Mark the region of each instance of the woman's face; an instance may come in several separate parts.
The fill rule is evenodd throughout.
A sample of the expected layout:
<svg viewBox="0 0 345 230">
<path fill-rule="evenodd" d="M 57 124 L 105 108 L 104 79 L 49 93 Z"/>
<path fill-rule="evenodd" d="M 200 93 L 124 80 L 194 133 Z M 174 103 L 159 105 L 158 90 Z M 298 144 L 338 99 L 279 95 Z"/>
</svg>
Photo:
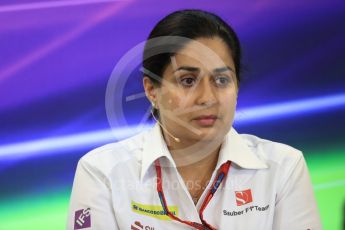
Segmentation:
<svg viewBox="0 0 345 230">
<path fill-rule="evenodd" d="M 160 87 L 156 89 L 156 106 L 160 113 L 160 121 L 174 136 L 186 141 L 209 141 L 217 137 L 223 137 L 228 132 L 232 125 L 237 101 L 237 96 L 238 88 L 236 79 L 234 63 L 227 45 L 218 37 L 212 38 L 201 38 L 186 44 L 182 50 L 172 57 L 170 63 L 163 74 L 163 80 Z"/>
</svg>

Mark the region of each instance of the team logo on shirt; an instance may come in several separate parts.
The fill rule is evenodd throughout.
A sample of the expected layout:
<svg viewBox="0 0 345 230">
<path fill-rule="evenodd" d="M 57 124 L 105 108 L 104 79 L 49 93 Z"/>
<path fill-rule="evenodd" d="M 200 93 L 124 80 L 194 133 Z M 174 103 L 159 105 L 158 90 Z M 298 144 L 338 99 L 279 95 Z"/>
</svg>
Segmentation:
<svg viewBox="0 0 345 230">
<path fill-rule="evenodd" d="M 241 206 L 247 204 L 247 203 L 251 203 L 253 201 L 252 196 L 251 189 L 246 189 L 248 190 L 239 191 L 235 191 L 236 200 L 237 206 Z"/>
<path fill-rule="evenodd" d="M 85 208 L 87 209 L 82 209 L 75 212 L 74 230 L 79 229 L 87 228 L 91 227 L 91 219 L 90 208 Z"/>
</svg>

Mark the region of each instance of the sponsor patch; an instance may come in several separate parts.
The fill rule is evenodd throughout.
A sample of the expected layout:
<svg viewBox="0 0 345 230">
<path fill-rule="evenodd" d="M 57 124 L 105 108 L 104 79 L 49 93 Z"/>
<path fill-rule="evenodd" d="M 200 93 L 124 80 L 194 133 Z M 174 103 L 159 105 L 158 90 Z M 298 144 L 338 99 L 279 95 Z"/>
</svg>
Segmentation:
<svg viewBox="0 0 345 230">
<path fill-rule="evenodd" d="M 154 230 L 154 227 L 148 225 L 144 226 L 143 223 L 142 225 L 140 221 L 135 221 L 134 224 L 131 225 L 131 230 Z"/>
<path fill-rule="evenodd" d="M 77 210 L 75 213 L 74 230 L 78 229 L 82 229 L 91 227 L 91 219 L 90 208 L 86 208 L 86 209 Z"/>
<path fill-rule="evenodd" d="M 131 202 L 131 210 L 136 213 L 156 218 L 162 220 L 170 220 L 170 217 L 167 216 L 161 205 L 151 205 L 143 204 L 132 201 Z M 178 215 L 178 207 L 176 206 L 168 206 L 169 211 L 176 216 Z"/>
</svg>

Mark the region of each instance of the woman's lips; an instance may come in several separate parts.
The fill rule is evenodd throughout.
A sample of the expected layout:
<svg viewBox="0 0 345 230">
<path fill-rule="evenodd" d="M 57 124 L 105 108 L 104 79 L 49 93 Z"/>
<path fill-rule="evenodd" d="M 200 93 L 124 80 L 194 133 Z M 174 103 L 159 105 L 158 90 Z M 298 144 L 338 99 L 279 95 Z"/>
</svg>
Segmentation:
<svg viewBox="0 0 345 230">
<path fill-rule="evenodd" d="M 216 123 L 217 117 L 218 116 L 210 115 L 208 116 L 200 116 L 194 119 L 197 124 L 201 126 L 210 126 L 214 125 L 215 121 Z"/>
</svg>

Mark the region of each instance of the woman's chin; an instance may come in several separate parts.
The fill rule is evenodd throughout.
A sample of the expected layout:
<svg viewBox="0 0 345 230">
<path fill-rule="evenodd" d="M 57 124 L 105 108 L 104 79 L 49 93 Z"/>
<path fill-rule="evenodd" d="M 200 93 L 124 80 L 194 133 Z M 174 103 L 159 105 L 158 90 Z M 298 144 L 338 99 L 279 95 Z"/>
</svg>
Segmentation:
<svg viewBox="0 0 345 230">
<path fill-rule="evenodd" d="M 212 127 L 202 127 L 197 128 L 198 132 L 198 134 L 193 137 L 199 141 L 212 141 L 221 138 L 225 137 L 221 129 L 218 128 L 220 127 L 214 126 Z"/>
</svg>

